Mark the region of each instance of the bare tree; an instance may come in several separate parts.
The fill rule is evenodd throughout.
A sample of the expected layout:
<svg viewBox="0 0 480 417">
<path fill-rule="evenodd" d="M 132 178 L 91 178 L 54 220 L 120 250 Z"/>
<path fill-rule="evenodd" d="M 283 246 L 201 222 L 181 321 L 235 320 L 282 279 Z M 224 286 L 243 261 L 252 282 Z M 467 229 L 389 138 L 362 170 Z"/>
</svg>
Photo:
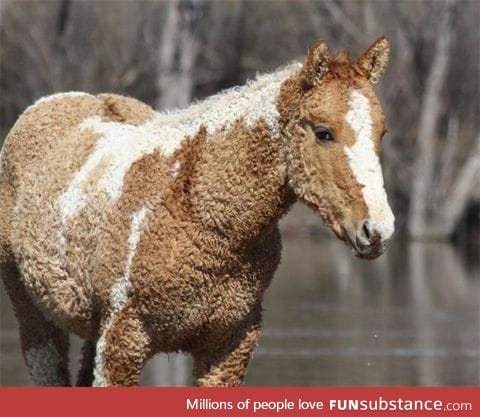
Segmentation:
<svg viewBox="0 0 480 417">
<path fill-rule="evenodd" d="M 439 28 L 435 45 L 434 56 L 427 79 L 421 111 L 421 115 L 417 140 L 417 156 L 415 164 L 413 187 L 410 205 L 408 228 L 410 235 L 417 237 L 422 237 L 430 234 L 427 218 L 428 214 L 427 208 L 431 194 L 431 187 L 434 179 L 435 161 L 435 139 L 438 133 L 438 127 L 442 109 L 442 88 L 445 82 L 449 65 L 452 33 L 452 13 L 453 3 L 449 2 L 445 8 Z"/>
<path fill-rule="evenodd" d="M 183 107 L 191 101 L 194 87 L 194 66 L 198 53 L 199 45 L 198 32 L 200 20 L 204 13 L 206 4 L 204 0 L 170 0 L 167 5 L 166 18 L 159 48 L 158 81 L 159 97 L 157 103 L 157 108 L 162 109 L 177 107 Z"/>
<path fill-rule="evenodd" d="M 480 132 L 476 140 L 476 145 L 473 146 L 472 151 L 468 156 L 458 175 L 456 177 L 454 182 L 450 187 L 449 192 L 445 198 L 438 202 L 440 209 L 435 213 L 436 223 L 432 233 L 433 237 L 444 238 L 451 236 L 465 210 L 470 198 L 476 180 L 480 171 Z"/>
<path fill-rule="evenodd" d="M 417 238 L 445 238 L 451 236 L 468 202 L 479 165 L 479 154 L 480 134 L 472 148 L 473 152 L 467 153 L 462 167 L 449 188 L 447 182 L 447 172 L 451 175 L 452 167 L 454 160 L 453 155 L 458 144 L 458 135 L 451 131 L 458 132 L 458 128 L 451 127 L 457 122 L 450 119 L 450 131 L 447 135 L 447 141 L 442 150 L 443 157 L 438 158 L 438 137 L 440 133 L 440 125 L 445 104 L 443 97 L 448 71 L 451 64 L 451 55 L 453 31 L 452 20 L 456 3 L 448 0 L 445 4 L 441 21 L 438 28 L 434 50 L 434 55 L 428 75 L 421 108 L 421 114 L 418 133 L 414 175 L 408 220 L 408 231 L 411 236 Z M 441 175 L 434 175 L 439 171 Z"/>
</svg>

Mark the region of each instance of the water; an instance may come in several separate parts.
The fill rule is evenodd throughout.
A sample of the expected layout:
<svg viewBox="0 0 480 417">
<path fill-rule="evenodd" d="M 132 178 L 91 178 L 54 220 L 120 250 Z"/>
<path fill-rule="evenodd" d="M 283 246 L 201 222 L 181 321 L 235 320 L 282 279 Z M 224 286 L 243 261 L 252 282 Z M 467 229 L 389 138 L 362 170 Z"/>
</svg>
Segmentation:
<svg viewBox="0 0 480 417">
<path fill-rule="evenodd" d="M 469 268 L 452 246 L 446 244 L 396 243 L 386 256 L 372 262 L 363 262 L 353 258 L 336 241 L 314 242 L 298 239 L 287 243 L 282 268 L 267 297 L 264 334 L 247 378 L 248 385 L 479 385 L 479 282 L 478 265 Z"/>
<path fill-rule="evenodd" d="M 285 238 L 282 264 L 266 296 L 263 334 L 247 375 L 246 385 L 479 385 L 480 305 L 478 252 L 474 251 L 473 260 L 464 255 L 464 251 L 447 244 L 395 242 L 386 255 L 375 261 L 367 262 L 355 259 L 344 245 L 336 240 L 299 237 Z M 2 287 L 0 313 L 0 385 L 31 385 L 20 351 L 16 323 L 10 306 Z M 190 382 L 190 361 L 183 356 L 163 356 L 148 363 L 143 376 L 143 385 L 184 385 Z M 72 339 L 72 370 L 78 369 L 79 339 Z"/>
</svg>

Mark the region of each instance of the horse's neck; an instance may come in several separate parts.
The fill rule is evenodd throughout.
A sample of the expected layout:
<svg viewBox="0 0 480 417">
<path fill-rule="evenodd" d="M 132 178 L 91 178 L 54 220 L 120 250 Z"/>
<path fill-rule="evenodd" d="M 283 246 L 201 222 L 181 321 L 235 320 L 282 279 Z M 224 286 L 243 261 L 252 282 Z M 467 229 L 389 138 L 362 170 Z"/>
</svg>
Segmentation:
<svg viewBox="0 0 480 417">
<path fill-rule="evenodd" d="M 212 143 L 205 147 L 205 151 L 199 159 L 192 174 L 191 200 L 196 219 L 206 228 L 234 240 L 238 244 L 249 242 L 261 236 L 264 230 L 279 220 L 291 203 L 286 182 L 286 169 L 281 138 L 273 136 L 266 121 L 259 121 L 252 129 L 240 122 L 221 140 L 214 138 Z"/>
<path fill-rule="evenodd" d="M 285 181 L 286 175 L 285 159 L 282 155 L 277 100 L 282 84 L 298 70 L 300 64 L 294 63 L 273 73 L 260 76 L 243 86 L 224 91 L 184 110 L 157 115 L 158 131 L 166 135 L 171 143 L 181 142 L 184 137 L 191 137 L 177 166 L 189 165 L 182 170 L 186 182 L 190 181 L 190 203 L 195 216 L 205 227 L 226 235 L 234 236 L 239 242 L 254 239 L 268 226 L 277 221 L 286 209 L 287 202 Z M 169 126 L 173 128 L 167 132 L 163 126 Z"/>
</svg>

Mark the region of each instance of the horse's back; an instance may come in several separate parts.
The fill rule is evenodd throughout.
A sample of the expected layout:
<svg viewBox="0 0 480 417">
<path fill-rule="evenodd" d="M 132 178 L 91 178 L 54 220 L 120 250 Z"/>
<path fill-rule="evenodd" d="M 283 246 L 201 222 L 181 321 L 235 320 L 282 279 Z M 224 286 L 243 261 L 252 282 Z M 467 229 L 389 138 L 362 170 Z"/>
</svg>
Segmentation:
<svg viewBox="0 0 480 417">
<path fill-rule="evenodd" d="M 25 172 L 35 171 L 38 165 L 48 165 L 53 156 L 61 154 L 65 164 L 74 169 L 82 164 L 82 154 L 91 151 L 93 146 L 91 141 L 86 140 L 84 132 L 80 132 L 79 125 L 88 118 L 97 116 L 106 121 L 112 121 L 133 124 L 140 124 L 152 117 L 153 111 L 150 107 L 134 99 L 112 94 L 103 94 L 95 96 L 87 93 L 72 92 L 56 94 L 42 98 L 29 107 L 25 111 L 19 118 L 5 140 L 3 155 L 7 165 L 18 179 Z M 53 171 L 52 178 L 60 176 Z"/>
</svg>

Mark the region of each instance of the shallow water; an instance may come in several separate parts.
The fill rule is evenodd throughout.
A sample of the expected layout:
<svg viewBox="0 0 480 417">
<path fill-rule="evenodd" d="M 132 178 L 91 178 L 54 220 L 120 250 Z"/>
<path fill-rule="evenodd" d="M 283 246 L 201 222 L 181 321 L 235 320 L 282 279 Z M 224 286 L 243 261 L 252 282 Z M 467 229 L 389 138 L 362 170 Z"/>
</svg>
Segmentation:
<svg viewBox="0 0 480 417">
<path fill-rule="evenodd" d="M 283 262 L 265 298 L 264 330 L 246 379 L 246 385 L 479 385 L 480 306 L 478 251 L 474 251 L 473 261 L 464 255 L 465 250 L 447 244 L 395 242 L 386 254 L 376 261 L 366 262 L 355 259 L 344 245 L 335 240 L 292 237 L 284 239 Z M 20 352 L 16 323 L 9 303 L 2 288 L 0 295 L 0 385 L 31 385 Z M 189 383 L 190 361 L 182 356 L 172 355 L 167 359 L 165 355 L 150 362 L 143 374 L 143 385 L 181 385 Z M 72 370 L 77 369 L 79 340 L 72 339 Z"/>
</svg>

